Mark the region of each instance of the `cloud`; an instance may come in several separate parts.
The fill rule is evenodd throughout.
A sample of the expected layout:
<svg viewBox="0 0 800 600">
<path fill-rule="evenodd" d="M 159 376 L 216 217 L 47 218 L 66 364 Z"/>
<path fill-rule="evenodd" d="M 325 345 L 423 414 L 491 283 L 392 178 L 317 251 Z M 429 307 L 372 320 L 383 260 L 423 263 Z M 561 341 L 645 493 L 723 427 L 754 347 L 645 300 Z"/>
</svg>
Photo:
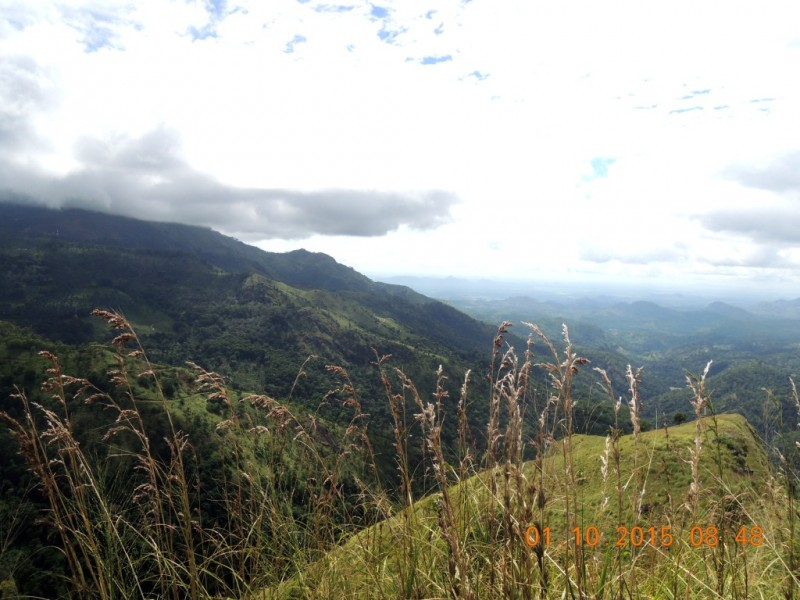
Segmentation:
<svg viewBox="0 0 800 600">
<path fill-rule="evenodd" d="M 773 244 L 800 244 L 800 206 L 794 207 L 751 207 L 738 209 L 718 210 L 698 217 L 699 222 L 710 231 L 743 235 L 757 242 Z"/>
<path fill-rule="evenodd" d="M 767 159 L 751 157 L 749 162 L 739 161 L 722 169 L 721 174 L 727 187 L 720 188 L 722 204 L 690 218 L 704 229 L 704 237 L 716 240 L 716 250 L 708 255 L 697 254 L 699 260 L 720 267 L 745 267 L 753 269 L 797 269 L 800 259 L 800 150 L 782 150 Z"/>
<path fill-rule="evenodd" d="M 795 192 L 800 193 L 800 150 L 795 150 L 781 155 L 765 165 L 756 166 L 742 165 L 735 165 L 725 170 L 723 174 L 729 178 L 746 186 L 763 190 L 782 193 L 789 192 Z"/>
<path fill-rule="evenodd" d="M 597 246 L 587 243 L 583 243 L 580 253 L 580 260 L 596 263 L 607 263 L 615 261 L 631 265 L 645 265 L 656 262 L 673 263 L 685 258 L 685 249 L 680 248 L 676 243 L 675 247 L 662 247 L 646 249 L 633 247 L 621 248 L 616 248 Z"/>
<path fill-rule="evenodd" d="M 355 266 L 402 252 L 405 259 L 398 269 L 454 272 L 537 273 L 543 268 L 640 273 L 650 260 L 657 270 L 706 269 L 712 264 L 773 263 L 776 256 L 799 261 L 791 196 L 800 190 L 800 159 L 796 156 L 798 87 L 790 76 L 799 66 L 795 6 L 768 4 L 757 15 L 684 1 L 659 7 L 586 3 L 583 20 L 561 3 L 544 12 L 528 1 L 428 4 L 378 0 L 356 3 L 348 0 L 167 2 L 114 0 L 10 2 L 0 9 L 0 183 L 4 197 L 59 206 L 81 206 L 138 217 L 209 225 L 245 239 L 270 238 L 289 249 L 299 237 Z M 561 248 L 537 259 L 519 244 L 504 246 L 502 258 L 473 243 L 488 231 L 503 231 L 504 240 L 529 240 L 532 223 L 550 223 L 537 231 L 539 246 Z M 442 248 L 458 249 L 433 258 L 425 232 L 444 223 L 436 234 Z M 638 26 L 619 29 L 620 19 Z M 570 235 L 559 225 L 569 219 Z"/>
<path fill-rule="evenodd" d="M 104 140 L 84 139 L 77 145 L 76 156 L 83 166 L 62 176 L 53 175 L 29 166 L 15 165 L 6 161 L 0 164 L 0 201 L 26 202 L 57 207 L 77 207 L 140 218 L 208 226 L 254 240 L 267 238 L 300 239 L 315 235 L 380 236 L 404 226 L 412 229 L 425 230 L 433 229 L 450 221 L 450 209 L 457 199 L 453 194 L 443 191 L 401 192 L 336 189 L 310 191 L 258 188 L 243 188 L 226 185 L 190 167 L 180 156 L 180 139 L 174 131 L 160 127 L 140 137 Z"/>
<path fill-rule="evenodd" d="M 763 245 L 742 253 L 738 257 L 733 253 L 727 256 L 721 257 L 700 257 L 700 260 L 715 267 L 724 267 L 758 269 L 777 269 L 796 268 L 797 264 L 789 260 L 780 253 L 780 248 L 772 245 Z"/>
<path fill-rule="evenodd" d="M 32 58 L 24 56 L 9 56 L 0 61 L 0 154 L 22 150 L 23 148 L 38 145 L 36 134 L 31 122 L 30 114 L 45 108 L 51 103 L 46 87 L 46 79 L 41 68 Z"/>
</svg>

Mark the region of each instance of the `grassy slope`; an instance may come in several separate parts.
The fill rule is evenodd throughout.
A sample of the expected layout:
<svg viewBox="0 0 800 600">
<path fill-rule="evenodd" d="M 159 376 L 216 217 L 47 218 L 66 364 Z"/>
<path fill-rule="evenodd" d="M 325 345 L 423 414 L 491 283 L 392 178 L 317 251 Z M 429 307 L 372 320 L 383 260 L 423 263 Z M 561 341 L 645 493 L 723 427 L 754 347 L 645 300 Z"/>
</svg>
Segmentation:
<svg viewBox="0 0 800 600">
<path fill-rule="evenodd" d="M 690 448 L 694 446 L 695 422 L 642 434 L 638 447 L 638 464 L 646 485 L 641 519 L 631 517 L 629 493 L 623 492 L 623 517 L 617 518 L 616 476 L 613 461 L 605 484 L 601 472 L 601 457 L 604 453 L 605 437 L 577 435 L 572 440 L 574 468 L 577 474 L 583 528 L 595 525 L 601 533 L 601 543 L 589 552 L 592 557 L 602 561 L 616 540 L 617 525 L 651 527 L 670 526 L 677 541 L 668 553 L 650 548 L 649 571 L 658 575 L 679 552 L 686 552 L 691 527 L 717 523 L 718 499 L 725 495 L 730 501 L 728 509 L 736 513 L 735 526 L 768 525 L 761 520 L 770 501 L 767 492 L 772 475 L 766 452 L 747 421 L 737 414 L 718 415 L 715 426 L 711 418 L 702 420 L 703 446 L 700 469 L 702 502 L 695 518 L 684 506 L 691 479 Z M 401 513 L 357 535 L 280 588 L 264 591 L 263 598 L 303 597 L 360 598 L 394 597 L 400 589 L 397 580 L 409 536 L 416 546 L 417 578 L 425 597 L 446 596 L 447 591 L 441 582 L 447 570 L 447 547 L 438 530 L 438 493 L 416 502 L 412 513 Z M 451 488 L 450 493 L 465 510 L 459 517 L 467 547 L 473 544 L 475 577 L 484 576 L 492 548 L 483 545 L 486 510 L 501 512 L 502 501 L 488 502 L 489 473 L 483 472 Z M 525 480 L 549 491 L 543 523 L 551 528 L 551 543 L 544 554 L 555 572 L 563 559 L 565 546 L 572 534 L 563 530 L 564 459 L 557 444 L 544 462 L 542 483 L 531 461 L 524 465 Z M 633 471 L 634 444 L 632 435 L 620 438 L 622 486 Z M 509 541 L 534 555 L 521 538 Z M 746 548 L 754 561 L 760 548 Z M 605 494 L 610 498 L 605 510 L 601 508 Z M 691 552 L 684 562 L 692 569 Z M 691 548 L 696 555 L 709 549 Z M 695 573 L 681 574 L 691 581 Z"/>
</svg>

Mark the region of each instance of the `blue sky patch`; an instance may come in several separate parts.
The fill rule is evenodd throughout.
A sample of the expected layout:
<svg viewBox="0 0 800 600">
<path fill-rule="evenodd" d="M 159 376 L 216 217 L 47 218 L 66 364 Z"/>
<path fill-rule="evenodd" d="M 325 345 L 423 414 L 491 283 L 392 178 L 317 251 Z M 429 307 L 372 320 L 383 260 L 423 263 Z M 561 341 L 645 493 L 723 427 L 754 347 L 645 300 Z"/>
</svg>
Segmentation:
<svg viewBox="0 0 800 600">
<path fill-rule="evenodd" d="M 100 11 L 92 10 L 86 10 L 70 11 L 69 15 L 76 15 L 82 26 L 75 27 L 83 34 L 82 42 L 86 53 L 92 53 L 104 48 L 115 48 L 114 40 L 117 36 L 112 26 L 119 24 L 122 21 Z"/>
<path fill-rule="evenodd" d="M 589 179 L 594 179 L 607 177 L 609 167 L 616 162 L 616 158 L 604 157 L 595 157 L 589 162 L 592 168 L 593 174 Z"/>
<path fill-rule="evenodd" d="M 481 81 L 485 80 L 489 75 L 488 73 L 483 73 L 477 70 L 476 70 L 468 74 L 471 77 L 473 77 Z"/>
<path fill-rule="evenodd" d="M 370 15 L 374 17 L 379 19 L 383 19 L 389 17 L 389 11 L 387 8 L 374 5 L 373 4 Z"/>
<path fill-rule="evenodd" d="M 294 53 L 296 44 L 307 42 L 307 40 L 305 36 L 298 34 L 293 37 L 293 39 L 287 42 L 286 46 L 284 50 L 285 53 Z"/>
<path fill-rule="evenodd" d="M 83 40 L 85 52 L 90 53 L 95 52 L 106 47 L 113 47 L 111 41 L 115 34 L 108 28 L 104 27 L 93 27 L 86 31 Z"/>
<path fill-rule="evenodd" d="M 385 25 L 377 34 L 379 38 L 386 43 L 393 44 L 398 36 L 408 30 L 404 28 L 393 30 L 387 29 Z"/>
<path fill-rule="evenodd" d="M 209 0 L 208 3 L 209 11 L 214 19 L 219 19 L 224 16 L 227 0 Z"/>
<path fill-rule="evenodd" d="M 314 6 L 314 10 L 320 13 L 324 12 L 329 13 L 337 13 L 348 12 L 354 9 L 356 7 L 353 5 L 341 5 L 323 4 L 319 4 Z"/>
<path fill-rule="evenodd" d="M 700 111 L 704 110 L 704 106 L 694 106 L 692 107 L 676 109 L 671 110 L 668 114 L 679 114 L 694 111 Z"/>
<path fill-rule="evenodd" d="M 426 65 L 431 65 L 440 63 L 445 62 L 452 61 L 452 56 L 448 54 L 449 55 L 437 56 L 429 56 L 423 57 L 420 61 L 421 64 Z"/>
<path fill-rule="evenodd" d="M 204 40 L 208 38 L 216 38 L 217 34 L 215 28 L 210 22 L 201 28 L 197 28 L 193 26 L 189 27 L 188 31 L 194 41 L 200 40 Z"/>
</svg>

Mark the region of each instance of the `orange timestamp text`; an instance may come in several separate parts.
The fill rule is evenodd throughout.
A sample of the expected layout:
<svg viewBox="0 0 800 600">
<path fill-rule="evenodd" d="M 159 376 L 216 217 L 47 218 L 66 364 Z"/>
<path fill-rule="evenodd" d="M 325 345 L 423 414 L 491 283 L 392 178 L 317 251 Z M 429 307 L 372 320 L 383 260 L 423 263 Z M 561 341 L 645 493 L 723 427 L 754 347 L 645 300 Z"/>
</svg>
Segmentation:
<svg viewBox="0 0 800 600">
<path fill-rule="evenodd" d="M 676 536 L 670 524 L 658 527 L 626 526 L 617 526 L 614 547 L 640 547 L 646 545 L 662 547 L 670 547 L 675 541 Z M 721 536 L 718 526 L 695 526 L 683 531 L 692 547 L 714 547 L 720 544 Z M 593 547 L 604 542 L 600 529 L 593 524 L 586 527 L 574 527 L 568 540 L 575 545 Z M 731 531 L 735 543 L 752 546 L 761 546 L 764 542 L 764 532 L 760 526 L 742 526 L 735 533 Z M 532 547 L 551 544 L 553 538 L 550 527 L 529 526 L 525 533 L 525 543 Z"/>
</svg>

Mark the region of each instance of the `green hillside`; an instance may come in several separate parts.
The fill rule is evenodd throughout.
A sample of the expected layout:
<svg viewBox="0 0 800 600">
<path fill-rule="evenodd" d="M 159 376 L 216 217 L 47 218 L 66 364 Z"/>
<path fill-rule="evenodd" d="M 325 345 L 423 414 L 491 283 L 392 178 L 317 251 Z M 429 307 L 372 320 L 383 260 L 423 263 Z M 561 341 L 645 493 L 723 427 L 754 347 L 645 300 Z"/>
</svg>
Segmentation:
<svg viewBox="0 0 800 600">
<path fill-rule="evenodd" d="M 89 314 L 96 308 L 112 309 L 127 315 L 154 361 L 179 366 L 189 359 L 223 375 L 230 387 L 286 397 L 293 385 L 297 396 L 316 409 L 328 388 L 326 365 L 342 365 L 350 371 L 376 424 L 388 423 L 389 417 L 382 401 L 383 391 L 374 369 L 375 353 L 388 354 L 416 380 L 430 382 L 440 364 L 453 373 L 485 368 L 485 350 L 491 343 L 495 328 L 478 322 L 452 308 L 402 287 L 376 283 L 325 255 L 301 250 L 284 254 L 268 253 L 207 229 L 173 224 L 154 223 L 78 210 L 58 211 L 0 203 L 0 319 L 21 325 L 51 340 L 72 344 L 103 341 L 106 335 L 101 324 Z M 345 418 L 334 406 L 326 415 L 334 420 Z M 305 376 L 297 380 L 299 370 L 309 356 L 315 357 L 304 368 Z"/>
<path fill-rule="evenodd" d="M 521 491 L 513 481 L 506 503 L 503 468 L 474 475 L 447 490 L 456 511 L 457 530 L 470 572 L 461 581 L 470 580 L 474 597 L 499 597 L 509 585 L 522 597 L 537 597 L 543 586 L 531 537 L 537 534 L 527 528 L 534 526 L 550 539 L 542 549 L 543 571 L 550 573 L 552 593 L 546 597 L 558 597 L 568 586 L 563 575 L 570 570 L 570 554 L 575 552 L 575 533 L 565 526 L 565 497 L 577 493 L 586 584 L 596 589 L 591 597 L 601 597 L 601 580 L 611 581 L 615 569 L 623 568 L 629 577 L 635 577 L 638 597 L 668 597 L 669 583 L 680 577 L 680 587 L 692 597 L 713 597 L 705 559 L 718 548 L 700 542 L 708 527 L 719 527 L 727 536 L 726 558 L 736 561 L 735 568 L 752 570 L 751 576 L 764 577 L 770 557 L 763 547 L 734 540 L 741 531 L 750 536 L 752 527 L 763 527 L 767 543 L 777 543 L 783 533 L 775 517 L 786 497 L 764 484 L 775 479 L 765 448 L 743 416 L 732 414 L 703 419 L 700 424 L 703 449 L 699 472 L 699 503 L 693 514 L 688 508 L 692 478 L 690 450 L 695 444 L 696 422 L 642 434 L 634 449 L 633 435 L 623 436 L 618 441 L 623 492 L 617 493 L 616 468 L 613 464 L 605 477 L 602 471 L 606 442 L 605 437 L 578 435 L 572 439 L 571 461 L 577 478 L 577 490 L 568 491 L 562 443 L 551 448 L 542 464 L 527 462 L 522 465 Z M 332 597 L 343 598 L 393 598 L 407 593 L 409 584 L 415 597 L 443 597 L 452 582 L 448 577 L 448 560 L 452 559 L 442 523 L 442 495 L 438 492 L 416 503 L 413 507 L 363 531 L 284 584 L 252 597 L 257 598 Z M 773 597 L 768 580 L 751 592 Z M 514 519 L 513 537 L 505 538 L 504 519 Z M 413 562 L 413 581 L 399 581 L 401 575 L 410 571 Z M 538 499 L 544 489 L 548 500 L 542 508 Z M 631 485 L 632 474 L 642 479 L 641 486 Z M 784 578 L 783 569 L 772 566 L 771 571 Z M 631 497 L 634 489 L 645 490 L 642 496 Z"/>
<path fill-rule="evenodd" d="M 324 255 L 300 250 L 283 254 L 268 253 L 207 229 L 174 224 L 154 223 L 78 210 L 57 211 L 0 203 L 0 319 L 17 322 L 53 339 L 74 343 L 97 340 L 99 332 L 88 315 L 95 306 L 113 308 L 126 313 L 145 339 L 153 341 L 164 354 L 205 355 L 215 350 L 202 345 L 211 337 L 220 338 L 220 326 L 241 342 L 241 348 L 226 348 L 229 364 L 215 354 L 215 368 L 225 366 L 240 384 L 252 384 L 247 375 L 265 357 L 257 348 L 286 348 L 286 342 L 324 331 L 318 352 L 332 362 L 342 357 L 343 349 L 357 346 L 368 363 L 371 343 L 384 351 L 402 351 L 410 345 L 438 360 L 437 353 L 463 357 L 482 350 L 494 330 L 446 306 L 403 287 L 376 283 Z M 318 309 L 314 319 L 294 318 L 302 310 Z M 245 347 L 259 356 L 246 356 Z"/>
</svg>

